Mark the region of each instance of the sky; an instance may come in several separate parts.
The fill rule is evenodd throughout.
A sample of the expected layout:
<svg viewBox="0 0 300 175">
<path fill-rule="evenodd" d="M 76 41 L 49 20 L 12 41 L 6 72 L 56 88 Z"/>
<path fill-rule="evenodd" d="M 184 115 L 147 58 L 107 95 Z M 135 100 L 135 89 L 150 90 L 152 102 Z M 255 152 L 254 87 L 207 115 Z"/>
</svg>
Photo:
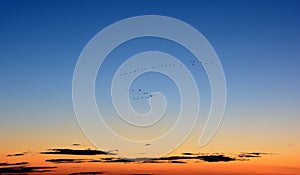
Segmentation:
<svg viewBox="0 0 300 175">
<path fill-rule="evenodd" d="M 241 152 L 256 151 L 276 154 L 265 161 L 256 161 L 250 166 L 270 165 L 277 167 L 285 166 L 300 168 L 296 163 L 300 156 L 300 143 L 299 139 L 300 127 L 299 107 L 300 103 L 300 68 L 300 20 L 299 1 L 236 1 L 232 0 L 224 1 L 120 1 L 54 1 L 32 1 L 1 0 L 0 7 L 0 135 L 1 145 L 0 150 L 1 162 L 6 162 L 6 154 L 30 151 L 34 152 L 56 147 L 66 147 L 75 143 L 95 148 L 79 127 L 73 107 L 72 96 L 72 80 L 75 67 L 81 52 L 88 42 L 100 31 L 109 25 L 126 18 L 143 15 L 162 15 L 178 19 L 187 23 L 201 32 L 215 50 L 222 64 L 226 80 L 227 90 L 227 102 L 223 120 L 215 136 L 205 147 L 199 148 L 197 144 L 206 118 L 200 117 L 192 134 L 173 154 L 184 152 L 223 152 L 233 154 Z M 134 130 L 124 128 L 116 121 L 109 96 L 109 85 L 104 82 L 110 81 L 115 71 L 128 57 L 143 51 L 158 50 L 179 56 L 181 60 L 195 76 L 201 98 L 201 116 L 208 115 L 210 102 L 210 88 L 205 72 L 197 61 L 196 68 L 188 62 L 195 59 L 190 53 L 175 43 L 157 38 L 143 38 L 133 40 L 118 47 L 107 59 L 99 70 L 96 85 L 97 106 L 105 113 L 105 121 L 121 134 L 138 139 L 145 139 Z M 168 100 L 167 117 L 154 133 L 147 135 L 152 138 L 166 131 L 178 110 L 180 100 L 177 89 L 171 80 L 160 74 L 148 73 L 136 79 L 131 86 L 135 91 L 129 94 L 132 104 L 137 111 L 146 112 L 150 109 L 145 100 L 134 100 L 139 97 L 138 88 L 149 92 L 162 91 Z"/>
</svg>

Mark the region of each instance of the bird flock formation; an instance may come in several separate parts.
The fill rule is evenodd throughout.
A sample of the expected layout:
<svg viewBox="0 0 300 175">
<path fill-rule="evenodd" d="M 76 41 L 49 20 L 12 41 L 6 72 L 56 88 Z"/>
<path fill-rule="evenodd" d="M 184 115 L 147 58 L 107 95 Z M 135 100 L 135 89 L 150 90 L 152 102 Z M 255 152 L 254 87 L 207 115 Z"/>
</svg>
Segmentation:
<svg viewBox="0 0 300 175">
<path fill-rule="evenodd" d="M 149 70 L 155 70 L 169 68 L 175 68 L 178 66 L 183 66 L 182 62 L 180 65 L 172 63 L 168 63 L 170 64 L 153 65 L 148 67 L 144 67 L 137 69 L 125 72 L 120 73 L 119 75 L 120 77 L 124 76 L 131 75 L 135 74 L 139 72 L 145 72 Z M 133 97 L 132 100 L 143 100 L 148 99 L 154 96 L 147 92 L 149 91 L 144 91 L 141 89 L 126 89 L 131 93 L 135 93 L 135 92 L 139 93 L 135 96 L 137 97 Z M 194 60 L 189 60 L 188 64 L 189 63 L 192 67 L 195 67 L 196 63 L 196 61 Z M 205 65 L 210 64 L 214 64 L 214 62 L 212 61 L 209 61 L 205 62 L 200 62 L 200 64 Z"/>
<path fill-rule="evenodd" d="M 142 100 L 147 99 L 152 97 L 154 96 L 146 91 L 141 90 L 143 89 L 132 89 L 129 91 L 133 93 L 134 92 L 138 92 L 138 97 L 133 97 L 132 100 Z"/>
<path fill-rule="evenodd" d="M 170 64 L 153 65 L 148 67 L 144 67 L 134 70 L 133 70 L 126 72 L 120 73 L 119 76 L 124 76 L 133 74 L 137 73 L 141 71 L 142 72 L 144 72 L 148 70 L 152 70 L 166 68 L 174 68 L 179 65 L 172 63 L 168 63 Z M 200 62 L 200 64 L 205 65 L 209 64 L 213 64 L 215 62 L 211 61 L 206 61 L 208 62 Z M 193 67 L 194 67 L 196 62 L 193 60 L 189 60 L 189 64 Z M 183 64 L 180 64 L 180 66 L 183 66 Z"/>
</svg>

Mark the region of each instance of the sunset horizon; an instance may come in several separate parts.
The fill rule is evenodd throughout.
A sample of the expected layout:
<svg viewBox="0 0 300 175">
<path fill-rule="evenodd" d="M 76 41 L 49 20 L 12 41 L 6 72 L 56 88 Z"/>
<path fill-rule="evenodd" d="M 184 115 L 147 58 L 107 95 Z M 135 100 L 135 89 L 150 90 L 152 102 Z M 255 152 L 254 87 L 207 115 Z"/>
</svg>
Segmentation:
<svg viewBox="0 0 300 175">
<path fill-rule="evenodd" d="M 136 0 L 128 1 L 114 0 L 110 1 L 56 0 L 2 0 L 0 7 L 0 162 L 0 174 L 37 174 L 54 175 L 58 174 L 79 175 L 89 174 L 126 175 L 166 175 L 170 174 L 185 175 L 300 175 L 300 108 L 300 19 L 300 1 L 292 0 L 239 1 L 233 0 L 193 1 L 158 1 Z"/>
</svg>

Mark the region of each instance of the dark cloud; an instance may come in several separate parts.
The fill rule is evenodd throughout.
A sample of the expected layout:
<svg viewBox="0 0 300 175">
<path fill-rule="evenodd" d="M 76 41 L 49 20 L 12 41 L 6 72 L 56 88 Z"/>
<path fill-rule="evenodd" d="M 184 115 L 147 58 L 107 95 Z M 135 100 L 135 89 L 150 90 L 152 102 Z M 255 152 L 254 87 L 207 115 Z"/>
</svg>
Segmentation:
<svg viewBox="0 0 300 175">
<path fill-rule="evenodd" d="M 14 156 L 23 156 L 29 152 L 24 152 L 22 153 L 11 154 L 5 155 L 9 157 Z"/>
<path fill-rule="evenodd" d="M 167 163 L 167 161 L 153 160 L 144 160 L 146 161 L 142 161 L 142 163 Z"/>
<path fill-rule="evenodd" d="M 196 159 L 208 162 L 217 162 L 224 161 L 222 162 L 235 161 L 239 161 L 250 160 L 244 158 L 258 158 L 263 156 L 264 155 L 270 155 L 274 153 L 256 152 L 243 152 L 239 154 L 236 156 L 230 156 L 226 155 L 223 153 L 216 153 L 210 154 L 198 153 L 184 152 L 181 157 L 175 156 L 164 158 L 159 158 L 164 160 L 168 159 L 170 160 L 174 160 L 179 159 L 177 160 L 184 159 Z"/>
<path fill-rule="evenodd" d="M 185 152 L 183 152 L 182 155 L 198 155 L 198 153 Z"/>
<path fill-rule="evenodd" d="M 46 162 L 59 163 L 84 163 L 90 161 L 89 159 L 49 159 L 47 160 L 46 161 Z"/>
<path fill-rule="evenodd" d="M 111 157 L 116 154 L 111 151 L 106 151 L 86 149 L 70 149 L 66 148 L 64 149 L 49 149 L 45 152 L 41 152 L 41 154 L 47 154 L 70 155 L 105 155 L 107 156 L 99 159 L 69 159 L 65 158 L 59 159 L 49 159 L 45 162 L 60 163 L 78 163 L 95 162 L 112 163 L 116 162 L 117 163 L 179 163 L 186 163 L 189 161 L 200 162 L 198 161 L 213 162 L 223 162 L 238 161 L 251 160 L 248 158 L 258 158 L 265 154 L 269 154 L 271 153 L 255 152 L 244 152 L 237 154 L 233 156 L 224 154 L 226 153 L 203 153 L 183 152 L 182 155 L 176 156 L 172 156 L 153 158 L 146 158 L 148 157 L 140 158 L 127 158 Z"/>
<path fill-rule="evenodd" d="M 192 160 L 200 160 L 208 162 L 223 162 L 234 161 L 238 160 L 234 157 L 227 156 L 222 154 L 204 155 L 199 155 L 195 156 L 192 154 L 188 154 L 192 156 L 174 156 L 155 158 L 111 158 L 101 158 L 101 161 L 104 162 L 119 162 L 128 163 L 132 162 L 147 163 L 187 163 L 187 161 Z"/>
<path fill-rule="evenodd" d="M 111 157 L 107 157 L 109 158 L 101 158 L 101 160 L 108 161 L 115 159 Z"/>
<path fill-rule="evenodd" d="M 198 156 L 199 159 L 207 162 L 224 162 L 235 161 L 236 159 L 236 158 L 223 155 L 207 155 L 205 156 Z"/>
<path fill-rule="evenodd" d="M 171 161 L 167 163 L 179 163 L 180 164 L 187 163 L 187 162 L 175 160 Z"/>
<path fill-rule="evenodd" d="M 36 172 L 40 173 L 52 171 L 52 169 L 54 169 L 58 167 L 41 166 L 12 166 L 14 167 L 10 167 L 0 168 L 0 174 L 8 174 L 23 173 L 27 173 Z"/>
<path fill-rule="evenodd" d="M 27 162 L 19 162 L 15 163 L 0 163 L 0 166 L 13 166 L 22 165 L 26 165 L 29 163 Z"/>
<path fill-rule="evenodd" d="M 134 159 L 119 158 L 101 158 L 102 162 L 116 163 L 120 162 L 119 163 L 121 162 L 122 163 L 139 162 Z"/>
<path fill-rule="evenodd" d="M 81 146 L 81 144 L 77 143 L 73 143 L 72 146 Z"/>
<path fill-rule="evenodd" d="M 71 155 L 116 155 L 113 153 L 99 150 L 95 150 L 87 149 L 83 150 L 67 149 L 47 149 L 49 150 L 45 152 L 41 152 L 41 154 L 54 154 Z"/>
<path fill-rule="evenodd" d="M 98 174 L 102 174 L 105 172 L 77 172 L 68 174 L 69 175 L 93 175 Z"/>
<path fill-rule="evenodd" d="M 208 162 L 222 162 L 235 161 L 236 159 L 236 158 L 223 155 L 224 154 L 215 155 L 216 154 L 212 155 L 208 155 L 194 156 L 174 156 L 166 157 L 156 158 L 153 160 L 162 160 L 175 161 L 175 162 L 179 160 L 200 160 Z M 189 154 L 192 155 L 194 154 Z"/>
<path fill-rule="evenodd" d="M 239 154 L 238 157 L 245 158 L 250 158 L 261 157 L 263 155 L 273 154 L 271 153 L 257 152 L 243 152 Z"/>
</svg>

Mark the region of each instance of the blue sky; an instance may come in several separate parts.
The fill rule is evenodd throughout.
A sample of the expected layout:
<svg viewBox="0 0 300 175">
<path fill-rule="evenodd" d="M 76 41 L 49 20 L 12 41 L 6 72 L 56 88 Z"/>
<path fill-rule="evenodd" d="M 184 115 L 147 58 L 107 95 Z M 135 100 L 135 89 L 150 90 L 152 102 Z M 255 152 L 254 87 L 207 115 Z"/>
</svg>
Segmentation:
<svg viewBox="0 0 300 175">
<path fill-rule="evenodd" d="M 140 15 L 155 14 L 169 16 L 187 22 L 201 32 L 213 46 L 222 63 L 227 82 L 228 96 L 225 117 L 229 127 L 233 125 L 246 126 L 250 120 L 250 124 L 271 121 L 291 128 L 291 132 L 296 133 L 299 125 L 300 85 L 299 77 L 300 73 L 300 20 L 299 1 L 255 1 L 128 1 L 89 1 L 85 3 L 81 1 L 1 1 L 0 11 L 0 120 L 1 133 L 9 133 L 13 127 L 16 133 L 22 132 L 33 126 L 49 124 L 49 131 L 54 128 L 57 121 L 74 122 L 74 114 L 72 104 L 72 76 L 78 58 L 83 48 L 92 37 L 106 26 L 125 18 Z"/>
</svg>

